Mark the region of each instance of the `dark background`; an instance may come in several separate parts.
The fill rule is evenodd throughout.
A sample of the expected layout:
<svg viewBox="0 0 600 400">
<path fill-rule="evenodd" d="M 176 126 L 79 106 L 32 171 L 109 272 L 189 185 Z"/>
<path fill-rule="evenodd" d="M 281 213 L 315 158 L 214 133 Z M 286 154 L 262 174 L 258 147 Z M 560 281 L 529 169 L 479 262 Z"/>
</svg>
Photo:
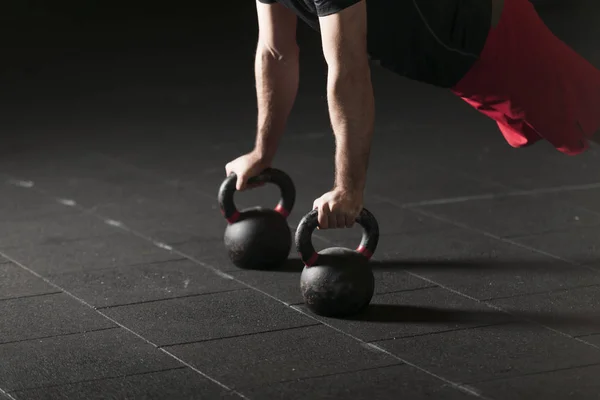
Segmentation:
<svg viewBox="0 0 600 400">
<path fill-rule="evenodd" d="M 76 0 L 45 1 L 13 0 L 0 4 L 0 43 L 2 52 L 0 70 L 0 130 L 3 140 L 2 153 L 10 153 L 26 142 L 31 147 L 57 143 L 57 137 L 94 139 L 122 135 L 126 125 L 128 134 L 145 138 L 169 135 L 167 126 L 198 131 L 200 127 L 214 127 L 238 129 L 245 124 L 251 129 L 255 118 L 253 70 L 253 57 L 257 30 L 254 1 L 237 0 L 230 2 Z M 543 0 L 538 5 L 541 14 L 556 34 L 597 65 L 599 1 L 594 0 Z M 327 124 L 324 99 L 324 67 L 317 35 L 300 23 L 299 38 L 302 51 L 301 85 L 302 101 L 311 102 L 314 107 L 302 115 L 302 123 L 322 128 Z M 135 130 L 136 121 L 144 121 L 144 129 Z M 151 126 L 163 126 L 152 131 Z"/>
</svg>

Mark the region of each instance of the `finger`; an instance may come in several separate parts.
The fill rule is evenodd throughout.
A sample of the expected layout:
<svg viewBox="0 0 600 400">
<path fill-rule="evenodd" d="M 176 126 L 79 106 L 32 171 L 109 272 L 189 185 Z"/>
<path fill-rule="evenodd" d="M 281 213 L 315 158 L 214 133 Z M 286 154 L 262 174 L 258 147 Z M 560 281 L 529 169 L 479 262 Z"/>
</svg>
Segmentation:
<svg viewBox="0 0 600 400">
<path fill-rule="evenodd" d="M 348 228 L 352 228 L 355 222 L 355 218 L 354 218 L 350 215 L 346 215 L 345 218 L 345 226 Z"/>
<path fill-rule="evenodd" d="M 336 213 L 336 227 L 339 228 L 345 228 L 346 226 L 346 217 L 344 213 L 338 212 L 340 213 Z"/>
<path fill-rule="evenodd" d="M 316 199 L 315 199 L 313 203 L 313 210 L 318 209 L 321 203 L 320 198 Z"/>
<path fill-rule="evenodd" d="M 330 212 L 329 207 L 327 203 L 325 203 L 318 207 L 319 216 L 318 217 L 319 228 L 322 229 L 328 229 L 329 227 L 329 216 Z"/>
<path fill-rule="evenodd" d="M 338 219 L 337 212 L 331 210 L 328 217 L 328 225 L 329 229 L 334 229 L 338 228 Z M 328 205 L 330 209 L 332 208 L 334 207 L 332 207 Z"/>
<path fill-rule="evenodd" d="M 315 199 L 313 203 L 313 206 L 312 210 L 317 210 L 318 212 L 318 219 L 321 213 L 319 210 L 319 199 Z M 315 229 L 320 229 L 320 224 L 318 221 L 317 228 Z"/>
</svg>

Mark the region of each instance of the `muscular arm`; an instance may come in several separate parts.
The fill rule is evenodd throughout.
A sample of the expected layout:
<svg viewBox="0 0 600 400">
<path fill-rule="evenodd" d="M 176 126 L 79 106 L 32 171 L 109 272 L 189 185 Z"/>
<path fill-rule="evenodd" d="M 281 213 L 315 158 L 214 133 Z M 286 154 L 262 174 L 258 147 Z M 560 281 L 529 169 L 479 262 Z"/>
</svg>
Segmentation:
<svg viewBox="0 0 600 400">
<path fill-rule="evenodd" d="M 320 18 L 323 50 L 328 67 L 328 82 L 327 89 L 330 118 L 336 141 L 335 163 L 336 167 L 335 188 L 362 194 L 365 184 L 374 125 L 374 101 L 368 60 L 367 41 L 366 0 L 362 1 L 337 13 Z"/>
<path fill-rule="evenodd" d="M 297 17 L 289 10 L 279 4 L 264 4 L 256 0 L 259 29 L 259 36 L 255 61 L 255 73 L 258 109 L 257 133 L 255 149 L 261 157 L 267 160 L 272 160 L 277 149 L 279 141 L 285 129 L 286 123 L 296 98 L 299 80 L 299 53 L 296 41 L 296 33 Z"/>
</svg>

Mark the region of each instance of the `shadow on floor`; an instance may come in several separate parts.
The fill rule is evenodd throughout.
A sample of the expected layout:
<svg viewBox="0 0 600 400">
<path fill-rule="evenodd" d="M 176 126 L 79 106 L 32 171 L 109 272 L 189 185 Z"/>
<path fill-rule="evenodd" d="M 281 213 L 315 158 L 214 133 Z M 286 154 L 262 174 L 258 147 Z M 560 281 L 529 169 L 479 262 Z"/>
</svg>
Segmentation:
<svg viewBox="0 0 600 400">
<path fill-rule="evenodd" d="M 461 310 L 444 308 L 378 304 L 372 304 L 365 312 L 359 315 L 345 318 L 344 320 L 389 323 L 429 323 L 433 324 L 440 323 L 473 323 L 494 325 L 521 322 L 534 321 L 541 324 L 556 327 L 577 327 L 600 331 L 600 314 L 590 315 L 582 313 L 552 313 L 512 311 L 510 314 L 499 310 Z"/>
<path fill-rule="evenodd" d="M 572 274 L 573 271 L 570 264 L 558 261 L 553 262 L 533 261 L 520 260 L 516 259 L 512 260 L 492 261 L 485 259 L 478 259 L 464 258 L 466 259 L 444 260 L 413 260 L 409 259 L 397 260 L 374 260 L 370 263 L 371 267 L 374 271 L 380 270 L 384 271 L 438 270 L 468 271 L 481 270 L 516 271 L 524 272 L 522 271 L 533 272 L 543 274 L 553 273 L 558 274 Z M 289 258 L 283 266 L 277 269 L 278 272 L 301 273 L 304 267 L 302 261 L 297 258 Z"/>
<path fill-rule="evenodd" d="M 459 271 L 488 270 L 509 271 L 524 271 L 540 273 L 573 273 L 571 265 L 565 262 L 555 261 L 543 261 L 510 259 L 496 260 L 469 258 L 445 260 L 413 260 L 409 259 L 395 260 L 372 260 L 371 267 L 375 270 L 447 270 L 449 269 Z"/>
</svg>

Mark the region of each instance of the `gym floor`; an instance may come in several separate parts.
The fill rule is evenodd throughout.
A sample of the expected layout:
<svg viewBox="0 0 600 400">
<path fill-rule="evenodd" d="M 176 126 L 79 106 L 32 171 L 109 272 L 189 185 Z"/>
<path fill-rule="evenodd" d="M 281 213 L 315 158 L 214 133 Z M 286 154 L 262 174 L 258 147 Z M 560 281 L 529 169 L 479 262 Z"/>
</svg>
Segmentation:
<svg viewBox="0 0 600 400">
<path fill-rule="evenodd" d="M 0 235 L 0 399 L 399 399 L 598 399 L 600 368 L 600 152 L 597 147 L 578 157 L 563 156 L 544 142 L 520 151 L 508 147 L 493 123 L 447 92 L 373 70 L 378 118 L 365 206 L 378 218 L 382 236 L 372 264 L 376 279 L 376 293 L 367 314 L 343 320 L 316 317 L 303 307 L 299 287 L 301 264 L 294 250 L 287 265 L 276 271 L 241 271 L 228 262 L 222 240 L 225 223 L 217 208 L 216 196 L 226 162 L 250 148 L 254 137 L 255 110 L 252 66 L 256 28 L 251 4 L 237 16 L 216 13 L 200 24 L 201 12 L 112 16 L 109 23 L 97 16 L 75 26 L 66 15 L 41 13 L 2 24 L 8 39 L 1 75 Z M 333 140 L 328 123 L 324 88 L 325 78 L 318 37 L 301 28 L 302 80 L 298 101 L 275 165 L 292 175 L 299 195 L 289 221 L 294 227 L 331 183 Z M 598 66 L 596 12 L 574 7 L 559 9 L 540 10 L 553 31 Z M 314 247 L 357 246 L 361 232 L 357 229 L 316 232 Z M 267 187 L 236 195 L 239 207 L 276 204 L 277 189 Z"/>
</svg>

